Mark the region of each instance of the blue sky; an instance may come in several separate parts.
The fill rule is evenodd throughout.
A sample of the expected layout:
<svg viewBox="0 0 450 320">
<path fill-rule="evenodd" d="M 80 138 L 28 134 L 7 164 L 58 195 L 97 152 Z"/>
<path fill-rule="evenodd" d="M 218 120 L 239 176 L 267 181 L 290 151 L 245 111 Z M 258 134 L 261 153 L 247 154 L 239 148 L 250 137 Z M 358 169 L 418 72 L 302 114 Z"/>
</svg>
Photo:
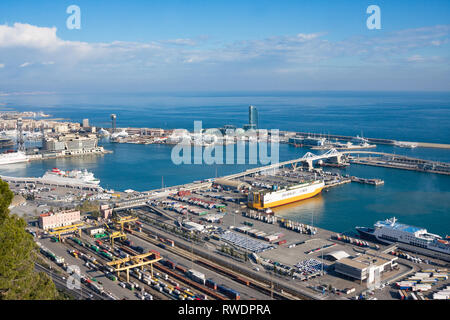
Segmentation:
<svg viewBox="0 0 450 320">
<path fill-rule="evenodd" d="M 0 4 L 0 91 L 87 91 L 148 91 L 305 90 L 431 90 L 446 91 L 450 90 L 449 59 L 450 1 L 322 1 L 212 1 L 110 1 L 16 1 L 2 0 Z M 66 25 L 66 7 L 76 3 L 81 9 L 81 30 L 67 30 Z M 381 8 L 381 30 L 368 30 L 366 26 L 366 8 L 373 3 Z"/>
</svg>

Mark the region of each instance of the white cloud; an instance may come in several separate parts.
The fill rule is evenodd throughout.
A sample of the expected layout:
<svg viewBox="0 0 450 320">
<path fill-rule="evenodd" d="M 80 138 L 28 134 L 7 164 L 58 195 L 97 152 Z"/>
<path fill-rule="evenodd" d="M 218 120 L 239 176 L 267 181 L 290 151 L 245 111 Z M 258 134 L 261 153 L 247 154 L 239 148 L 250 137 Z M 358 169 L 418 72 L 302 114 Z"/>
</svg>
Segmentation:
<svg viewBox="0 0 450 320">
<path fill-rule="evenodd" d="M 422 56 L 420 55 L 414 55 L 409 57 L 408 56 L 407 61 L 412 62 L 422 62 L 426 59 Z"/>
<path fill-rule="evenodd" d="M 173 40 L 169 40 L 163 41 L 163 43 L 179 45 L 189 46 L 193 46 L 197 45 L 197 41 L 190 39 L 171 39 Z"/>
<path fill-rule="evenodd" d="M 4 68 L 5 66 L 5 64 L 0 64 L 0 68 Z"/>
<path fill-rule="evenodd" d="M 39 27 L 26 24 L 16 23 L 12 26 L 0 25 L 0 60 L 6 64 L 20 67 L 11 72 L 9 79 L 16 79 L 16 83 L 45 84 L 47 78 L 50 85 L 59 84 L 61 75 L 68 74 L 66 81 L 67 85 L 77 84 L 89 88 L 92 82 L 99 85 L 111 81 L 116 81 L 117 85 L 127 85 L 130 81 L 141 82 L 166 80 L 170 86 L 170 81 L 189 78 L 191 82 L 202 77 L 208 77 L 208 83 L 222 80 L 222 74 L 228 74 L 227 79 L 235 79 L 241 76 L 258 75 L 258 79 L 271 79 L 273 73 L 289 77 L 302 74 L 317 77 L 335 77 L 334 70 L 350 70 L 351 74 L 364 73 L 362 66 L 381 66 L 392 69 L 388 76 L 397 66 L 408 65 L 412 62 L 424 62 L 445 64 L 448 54 L 445 46 L 448 42 L 450 26 L 438 26 L 404 30 L 367 37 L 359 36 L 339 41 L 332 41 L 325 38 L 326 33 L 301 33 L 225 43 L 211 42 L 206 47 L 200 46 L 210 40 L 205 36 L 193 39 L 185 38 L 146 42 L 131 42 L 121 41 L 89 43 L 78 41 L 67 41 L 58 37 L 56 28 Z M 419 50 L 427 48 L 434 51 L 432 56 Z M 320 73 L 316 74 L 314 69 L 320 67 Z M 33 64 L 34 68 L 22 69 Z M 39 90 L 49 90 L 43 86 Z M 49 65 L 55 67 L 42 69 Z M 0 85 L 6 84 L 0 80 Z"/>
<path fill-rule="evenodd" d="M 33 25 L 18 23 L 14 23 L 13 27 L 6 25 L 0 25 L 0 47 L 6 48 L 7 47 L 24 47 L 45 48 L 54 47 L 55 45 L 59 45 L 64 42 L 56 36 L 56 27 L 50 28 L 33 26 Z"/>
</svg>

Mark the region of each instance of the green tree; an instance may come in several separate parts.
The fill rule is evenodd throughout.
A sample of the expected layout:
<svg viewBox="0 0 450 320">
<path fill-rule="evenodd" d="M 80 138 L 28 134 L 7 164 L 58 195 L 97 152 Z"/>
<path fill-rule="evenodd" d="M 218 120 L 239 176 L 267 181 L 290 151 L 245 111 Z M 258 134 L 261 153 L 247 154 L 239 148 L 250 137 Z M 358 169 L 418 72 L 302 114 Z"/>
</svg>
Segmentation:
<svg viewBox="0 0 450 320">
<path fill-rule="evenodd" d="M 37 247 L 31 235 L 25 231 L 26 224 L 24 220 L 15 215 L 10 215 L 8 208 L 11 202 L 13 195 L 6 182 L 0 180 L 0 285 L 0 299 L 27 300 L 45 300 L 58 298 L 58 293 L 51 279 L 44 273 L 37 273 L 34 269 L 34 265 L 37 258 Z"/>
<path fill-rule="evenodd" d="M 0 222 L 4 220 L 8 215 L 9 211 L 8 208 L 14 196 L 10 189 L 9 190 L 9 185 L 1 180 L 0 181 Z"/>
</svg>

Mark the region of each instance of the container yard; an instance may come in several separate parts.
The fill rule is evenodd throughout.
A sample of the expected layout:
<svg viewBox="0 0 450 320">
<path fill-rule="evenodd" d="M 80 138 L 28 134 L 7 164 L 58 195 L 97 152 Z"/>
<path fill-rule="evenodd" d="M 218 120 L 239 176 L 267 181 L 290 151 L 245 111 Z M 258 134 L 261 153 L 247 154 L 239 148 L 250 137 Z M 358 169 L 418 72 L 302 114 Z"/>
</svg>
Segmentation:
<svg viewBox="0 0 450 320">
<path fill-rule="evenodd" d="M 85 216 L 82 236 L 75 234 L 61 235 L 61 238 L 40 232 L 34 225 L 31 231 L 43 246 L 42 255 L 61 269 L 70 260 L 93 276 L 86 277 L 85 285 L 95 297 L 105 299 L 119 298 L 146 300 L 171 299 L 183 300 L 272 299 L 363 299 L 377 297 L 381 299 L 415 299 L 407 292 L 414 292 L 417 299 L 432 299 L 432 292 L 438 297 L 445 296 L 445 288 L 436 285 L 448 283 L 448 275 L 444 272 L 434 272 L 432 277 L 426 277 L 420 273 L 403 279 L 402 276 L 423 265 L 435 263 L 444 267 L 445 263 L 403 250 L 362 239 L 355 234 L 337 233 L 319 228 L 310 223 L 293 221 L 277 214 L 276 208 L 254 209 L 248 203 L 249 188 L 273 190 L 312 180 L 322 179 L 326 187 L 336 187 L 348 178 L 320 170 L 284 169 L 266 174 L 251 174 L 228 181 L 199 182 L 178 188 L 139 194 L 126 194 L 107 200 L 115 214 L 100 223 Z M 372 256 L 377 260 L 381 278 L 378 287 L 369 292 L 365 275 Z M 142 270 L 133 267 L 133 257 L 144 255 L 144 261 L 156 260 Z M 125 259 L 128 271 L 115 272 L 114 262 Z M 343 266 L 354 266 L 360 274 L 346 275 Z M 131 222 L 120 225 L 116 223 L 121 219 Z M 102 285 L 92 279 L 101 279 Z M 68 191 L 60 188 L 61 195 Z"/>
</svg>

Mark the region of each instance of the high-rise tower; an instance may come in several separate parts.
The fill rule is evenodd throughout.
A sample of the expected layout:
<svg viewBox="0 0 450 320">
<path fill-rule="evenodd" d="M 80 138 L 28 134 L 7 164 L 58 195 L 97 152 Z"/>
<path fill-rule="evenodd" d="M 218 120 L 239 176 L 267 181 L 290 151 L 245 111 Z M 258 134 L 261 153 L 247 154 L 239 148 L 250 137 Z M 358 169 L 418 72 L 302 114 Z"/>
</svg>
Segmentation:
<svg viewBox="0 0 450 320">
<path fill-rule="evenodd" d="M 24 139 L 23 134 L 23 125 L 22 118 L 18 118 L 17 121 L 17 145 L 18 151 L 25 151 Z"/>
<path fill-rule="evenodd" d="M 255 106 L 250 105 L 249 108 L 249 124 L 256 129 L 258 128 L 258 112 Z"/>
<path fill-rule="evenodd" d="M 250 105 L 249 108 L 249 123 L 246 125 L 244 125 L 244 129 L 247 130 L 251 129 L 256 130 L 258 127 L 258 112 L 255 106 Z"/>
<path fill-rule="evenodd" d="M 117 118 L 116 114 L 111 114 L 112 128 L 112 132 L 113 134 L 116 130 L 116 118 Z"/>
</svg>

